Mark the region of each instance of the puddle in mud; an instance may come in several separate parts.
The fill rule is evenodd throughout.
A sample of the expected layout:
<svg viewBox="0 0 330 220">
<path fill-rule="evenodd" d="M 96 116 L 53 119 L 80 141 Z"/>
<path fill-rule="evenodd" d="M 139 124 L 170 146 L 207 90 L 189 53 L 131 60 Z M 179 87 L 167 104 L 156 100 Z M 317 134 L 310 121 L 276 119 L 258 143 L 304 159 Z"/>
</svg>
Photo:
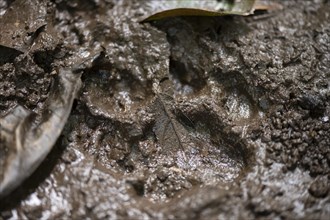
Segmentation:
<svg viewBox="0 0 330 220">
<path fill-rule="evenodd" d="M 203 18 L 173 18 L 142 24 L 135 22 L 149 10 L 144 1 L 99 1 L 89 0 L 84 3 L 60 1 L 46 1 L 39 6 L 48 10 L 42 12 L 40 19 L 48 24 L 45 29 L 33 28 L 35 41 L 27 45 L 21 42 L 22 36 L 16 39 L 22 47 L 9 49 L 14 53 L 9 61 L 0 56 L 0 99 L 0 116 L 6 115 L 17 103 L 38 113 L 43 109 L 53 80 L 62 66 L 69 68 L 87 54 L 96 54 L 91 65 L 83 69 L 82 80 L 83 84 L 65 128 L 49 156 L 32 176 L 10 196 L 0 201 L 1 218 L 51 218 L 120 218 L 129 219 L 144 218 L 169 219 L 250 218 L 326 218 L 330 212 L 329 191 L 329 163 L 330 127 L 328 117 L 330 113 L 329 94 L 329 34 L 328 12 L 321 8 L 330 8 L 329 3 L 284 1 L 284 11 L 247 17 Z M 0 15 L 8 7 L 11 2 L 0 3 Z M 16 54 L 12 51 L 24 50 L 24 54 Z M 32 35 L 25 30 L 21 35 Z"/>
</svg>

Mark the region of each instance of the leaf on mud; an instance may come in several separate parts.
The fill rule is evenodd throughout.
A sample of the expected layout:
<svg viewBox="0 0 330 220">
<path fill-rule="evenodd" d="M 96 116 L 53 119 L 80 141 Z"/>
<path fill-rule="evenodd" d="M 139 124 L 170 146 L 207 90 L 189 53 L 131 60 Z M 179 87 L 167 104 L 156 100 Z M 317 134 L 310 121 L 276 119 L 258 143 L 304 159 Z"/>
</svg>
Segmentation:
<svg viewBox="0 0 330 220">
<path fill-rule="evenodd" d="M 174 102 L 172 97 L 166 94 L 160 93 L 156 94 L 156 98 L 154 105 L 154 109 L 156 113 L 156 120 L 154 128 L 154 132 L 158 141 L 161 146 L 164 153 L 170 155 L 176 152 L 181 151 L 183 152 L 183 156 L 185 157 L 185 152 L 184 143 L 187 138 L 187 132 L 185 128 L 179 123 L 176 117 L 171 108 Z"/>
<path fill-rule="evenodd" d="M 149 3 L 149 6 L 155 13 L 142 20 L 143 22 L 161 19 L 169 17 L 182 16 L 213 16 L 236 15 L 248 15 L 253 13 L 254 9 L 254 5 L 256 0 L 235 0 L 237 1 L 227 0 L 223 1 L 213 0 L 204 1 L 198 0 L 174 0 L 166 1 L 154 0 Z"/>
<path fill-rule="evenodd" d="M 256 3 L 254 5 L 254 9 L 257 10 L 264 10 L 269 11 L 282 10 L 283 8 L 284 7 L 280 4 L 275 2 L 264 0 L 258 0 L 260 1 L 256 1 Z"/>
<path fill-rule="evenodd" d="M 13 111 L 6 116 L 0 119 L 0 152 L 5 152 L 5 154 L 0 156 L 0 198 L 10 193 L 30 175 L 34 172 L 50 151 L 60 135 L 69 116 L 73 102 L 81 86 L 80 74 L 76 74 L 69 70 L 61 70 L 47 100 L 47 106 L 43 111 L 40 119 L 35 119 L 35 114 L 21 106 L 17 106 Z"/>
</svg>

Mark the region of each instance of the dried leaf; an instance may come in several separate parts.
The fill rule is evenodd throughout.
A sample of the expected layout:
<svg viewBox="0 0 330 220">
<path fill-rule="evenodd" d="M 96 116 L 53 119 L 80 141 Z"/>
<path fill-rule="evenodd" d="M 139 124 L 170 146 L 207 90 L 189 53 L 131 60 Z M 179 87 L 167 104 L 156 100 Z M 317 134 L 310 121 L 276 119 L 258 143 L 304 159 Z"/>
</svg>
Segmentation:
<svg viewBox="0 0 330 220">
<path fill-rule="evenodd" d="M 160 145 L 162 146 L 164 153 L 169 155 L 175 153 L 173 152 L 182 151 L 185 155 L 184 140 L 187 136 L 187 132 L 183 126 L 177 121 L 176 117 L 170 107 L 173 105 L 173 98 L 166 94 L 158 93 L 154 104 L 155 108 L 156 116 L 156 121 L 154 129 L 154 132 Z"/>
<path fill-rule="evenodd" d="M 169 17 L 182 16 L 213 16 L 236 15 L 248 15 L 253 13 L 254 9 L 255 0 L 243 0 L 245 1 L 238 0 L 233 2 L 231 1 L 226 1 L 220 2 L 216 0 L 200 1 L 202 0 L 181 0 L 161 1 L 151 1 L 150 6 L 155 13 L 142 20 L 143 22 L 161 19 Z"/>
<path fill-rule="evenodd" d="M 259 0 L 258 2 L 257 0 L 254 6 L 254 9 L 257 10 L 265 10 L 269 11 L 282 10 L 283 8 L 284 7 L 280 4 L 275 2 L 264 0 Z"/>
<path fill-rule="evenodd" d="M 62 70 L 57 81 L 54 86 L 48 99 L 47 107 L 43 112 L 41 116 L 41 120 L 35 120 L 35 114 L 26 109 L 21 106 L 17 106 L 13 111 L 3 118 L 0 118 L 0 153 L 1 151 L 0 163 L 1 167 L 0 172 L 0 197 L 7 195 L 13 190 L 35 171 L 35 170 L 45 158 L 52 148 L 60 134 L 69 116 L 73 102 L 81 85 L 80 74 L 75 74 L 71 71 Z"/>
</svg>

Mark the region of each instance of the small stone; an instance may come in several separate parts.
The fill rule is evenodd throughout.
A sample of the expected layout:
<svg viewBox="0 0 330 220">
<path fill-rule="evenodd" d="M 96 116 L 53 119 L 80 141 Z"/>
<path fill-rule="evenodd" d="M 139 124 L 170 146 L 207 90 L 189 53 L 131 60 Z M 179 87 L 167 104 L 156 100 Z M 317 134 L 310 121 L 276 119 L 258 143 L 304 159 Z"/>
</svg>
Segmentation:
<svg viewBox="0 0 330 220">
<path fill-rule="evenodd" d="M 317 179 L 310 185 L 309 189 L 309 193 L 313 196 L 317 198 L 322 198 L 326 197 L 329 191 L 329 187 L 330 187 L 328 183 L 325 178 L 321 179 Z"/>
<path fill-rule="evenodd" d="M 169 170 L 165 168 L 158 170 L 157 174 L 157 178 L 162 182 L 163 182 L 168 178 L 169 174 Z"/>
</svg>

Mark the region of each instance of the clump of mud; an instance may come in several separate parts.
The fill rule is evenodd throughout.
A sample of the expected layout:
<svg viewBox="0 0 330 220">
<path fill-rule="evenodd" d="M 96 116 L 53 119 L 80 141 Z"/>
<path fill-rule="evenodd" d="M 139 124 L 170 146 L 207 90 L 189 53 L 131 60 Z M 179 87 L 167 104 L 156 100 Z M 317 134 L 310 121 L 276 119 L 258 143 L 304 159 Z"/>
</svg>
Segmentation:
<svg viewBox="0 0 330 220">
<path fill-rule="evenodd" d="M 311 218 L 326 219 L 330 212 L 329 178 L 330 164 L 330 71 L 330 45 L 329 2 L 315 1 L 282 1 L 283 10 L 262 13 L 247 17 L 198 18 L 188 17 L 171 18 L 142 24 L 138 22 L 140 17 L 150 12 L 145 1 L 48 1 L 44 0 L 30 9 L 42 14 L 34 26 L 23 28 L 18 37 L 1 42 L 0 56 L 0 118 L 18 104 L 39 113 L 48 97 L 51 85 L 60 68 L 70 68 L 88 58 L 93 58 L 92 64 L 81 68 L 83 85 L 64 129 L 53 150 L 37 171 L 11 195 L 1 200 L 1 218 L 133 218 L 183 219 L 200 218 Z M 17 0 L 0 3 L 1 20 L 12 10 L 24 12 Z M 6 20 L 9 26 L 16 18 Z"/>
</svg>

